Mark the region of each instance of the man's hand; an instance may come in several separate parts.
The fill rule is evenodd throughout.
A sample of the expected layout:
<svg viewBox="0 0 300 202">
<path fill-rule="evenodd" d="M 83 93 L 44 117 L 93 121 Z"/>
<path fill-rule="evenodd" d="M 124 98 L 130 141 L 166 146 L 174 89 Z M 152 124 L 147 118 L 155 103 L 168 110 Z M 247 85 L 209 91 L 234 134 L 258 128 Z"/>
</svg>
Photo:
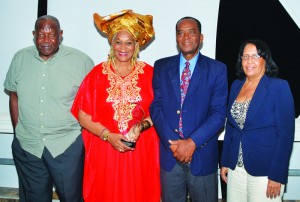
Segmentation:
<svg viewBox="0 0 300 202">
<path fill-rule="evenodd" d="M 179 161 L 185 163 L 190 163 L 192 159 L 192 156 L 196 148 L 196 146 L 192 139 L 190 138 L 186 140 L 169 140 L 170 146 L 171 151 L 173 152 L 173 156 Z"/>
</svg>

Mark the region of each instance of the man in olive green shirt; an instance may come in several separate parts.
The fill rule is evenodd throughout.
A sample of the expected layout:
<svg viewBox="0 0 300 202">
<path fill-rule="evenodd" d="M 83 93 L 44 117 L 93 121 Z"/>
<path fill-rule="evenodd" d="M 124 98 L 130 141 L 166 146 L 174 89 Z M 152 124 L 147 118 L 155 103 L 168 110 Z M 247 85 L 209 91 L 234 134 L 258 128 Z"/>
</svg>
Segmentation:
<svg viewBox="0 0 300 202">
<path fill-rule="evenodd" d="M 20 195 L 20 201 L 44 202 L 48 201 L 52 201 L 52 190 L 54 185 L 58 194 L 60 201 L 73 202 L 82 201 L 82 187 L 83 155 L 84 149 L 80 131 L 81 129 L 80 125 L 70 112 L 73 100 L 82 81 L 86 74 L 91 70 L 94 65 L 93 61 L 85 54 L 76 49 L 64 46 L 61 43 L 63 31 L 60 28 L 59 22 L 54 16 L 43 16 L 37 19 L 33 33 L 35 45 L 18 51 L 14 56 L 4 82 L 4 86 L 10 93 L 10 109 L 15 135 L 12 145 L 13 155 L 19 179 Z"/>
</svg>

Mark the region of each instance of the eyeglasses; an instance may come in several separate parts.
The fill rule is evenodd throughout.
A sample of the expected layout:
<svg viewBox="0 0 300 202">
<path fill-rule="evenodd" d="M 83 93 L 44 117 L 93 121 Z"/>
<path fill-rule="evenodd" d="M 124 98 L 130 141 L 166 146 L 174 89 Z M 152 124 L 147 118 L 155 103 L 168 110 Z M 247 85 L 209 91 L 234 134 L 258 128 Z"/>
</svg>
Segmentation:
<svg viewBox="0 0 300 202">
<path fill-rule="evenodd" d="M 251 55 L 242 55 L 241 58 L 243 60 L 248 60 L 249 58 L 253 59 L 257 59 L 261 58 L 261 55 L 255 54 Z"/>
</svg>

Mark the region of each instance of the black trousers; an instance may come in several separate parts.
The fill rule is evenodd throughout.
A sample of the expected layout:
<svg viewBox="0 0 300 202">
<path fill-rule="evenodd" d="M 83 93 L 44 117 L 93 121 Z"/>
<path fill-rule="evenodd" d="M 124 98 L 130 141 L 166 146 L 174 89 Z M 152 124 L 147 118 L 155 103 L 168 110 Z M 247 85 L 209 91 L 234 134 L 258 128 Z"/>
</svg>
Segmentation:
<svg viewBox="0 0 300 202">
<path fill-rule="evenodd" d="M 53 184 L 61 202 L 83 202 L 82 191 L 83 165 L 84 161 L 84 148 L 81 134 L 79 136 L 76 140 L 66 151 L 55 158 L 53 158 L 49 151 L 45 147 L 41 159 L 33 155 L 22 149 L 17 138 L 15 137 L 12 144 L 12 150 L 13 156 L 19 179 L 19 194 L 20 202 L 52 202 Z"/>
</svg>

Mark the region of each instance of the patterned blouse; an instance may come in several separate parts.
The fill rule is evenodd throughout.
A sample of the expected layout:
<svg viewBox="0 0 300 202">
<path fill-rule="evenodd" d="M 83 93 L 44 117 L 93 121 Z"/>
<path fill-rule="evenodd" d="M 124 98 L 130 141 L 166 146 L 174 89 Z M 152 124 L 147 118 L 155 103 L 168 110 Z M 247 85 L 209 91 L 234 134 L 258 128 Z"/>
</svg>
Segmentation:
<svg viewBox="0 0 300 202">
<path fill-rule="evenodd" d="M 250 99 L 243 102 L 238 102 L 235 100 L 232 106 L 231 110 L 231 114 L 234 119 L 241 129 L 243 129 L 247 113 L 251 100 L 252 99 Z M 242 147 L 242 144 L 240 143 L 238 159 L 238 161 L 237 165 L 240 167 L 244 166 L 243 165 Z"/>
</svg>

